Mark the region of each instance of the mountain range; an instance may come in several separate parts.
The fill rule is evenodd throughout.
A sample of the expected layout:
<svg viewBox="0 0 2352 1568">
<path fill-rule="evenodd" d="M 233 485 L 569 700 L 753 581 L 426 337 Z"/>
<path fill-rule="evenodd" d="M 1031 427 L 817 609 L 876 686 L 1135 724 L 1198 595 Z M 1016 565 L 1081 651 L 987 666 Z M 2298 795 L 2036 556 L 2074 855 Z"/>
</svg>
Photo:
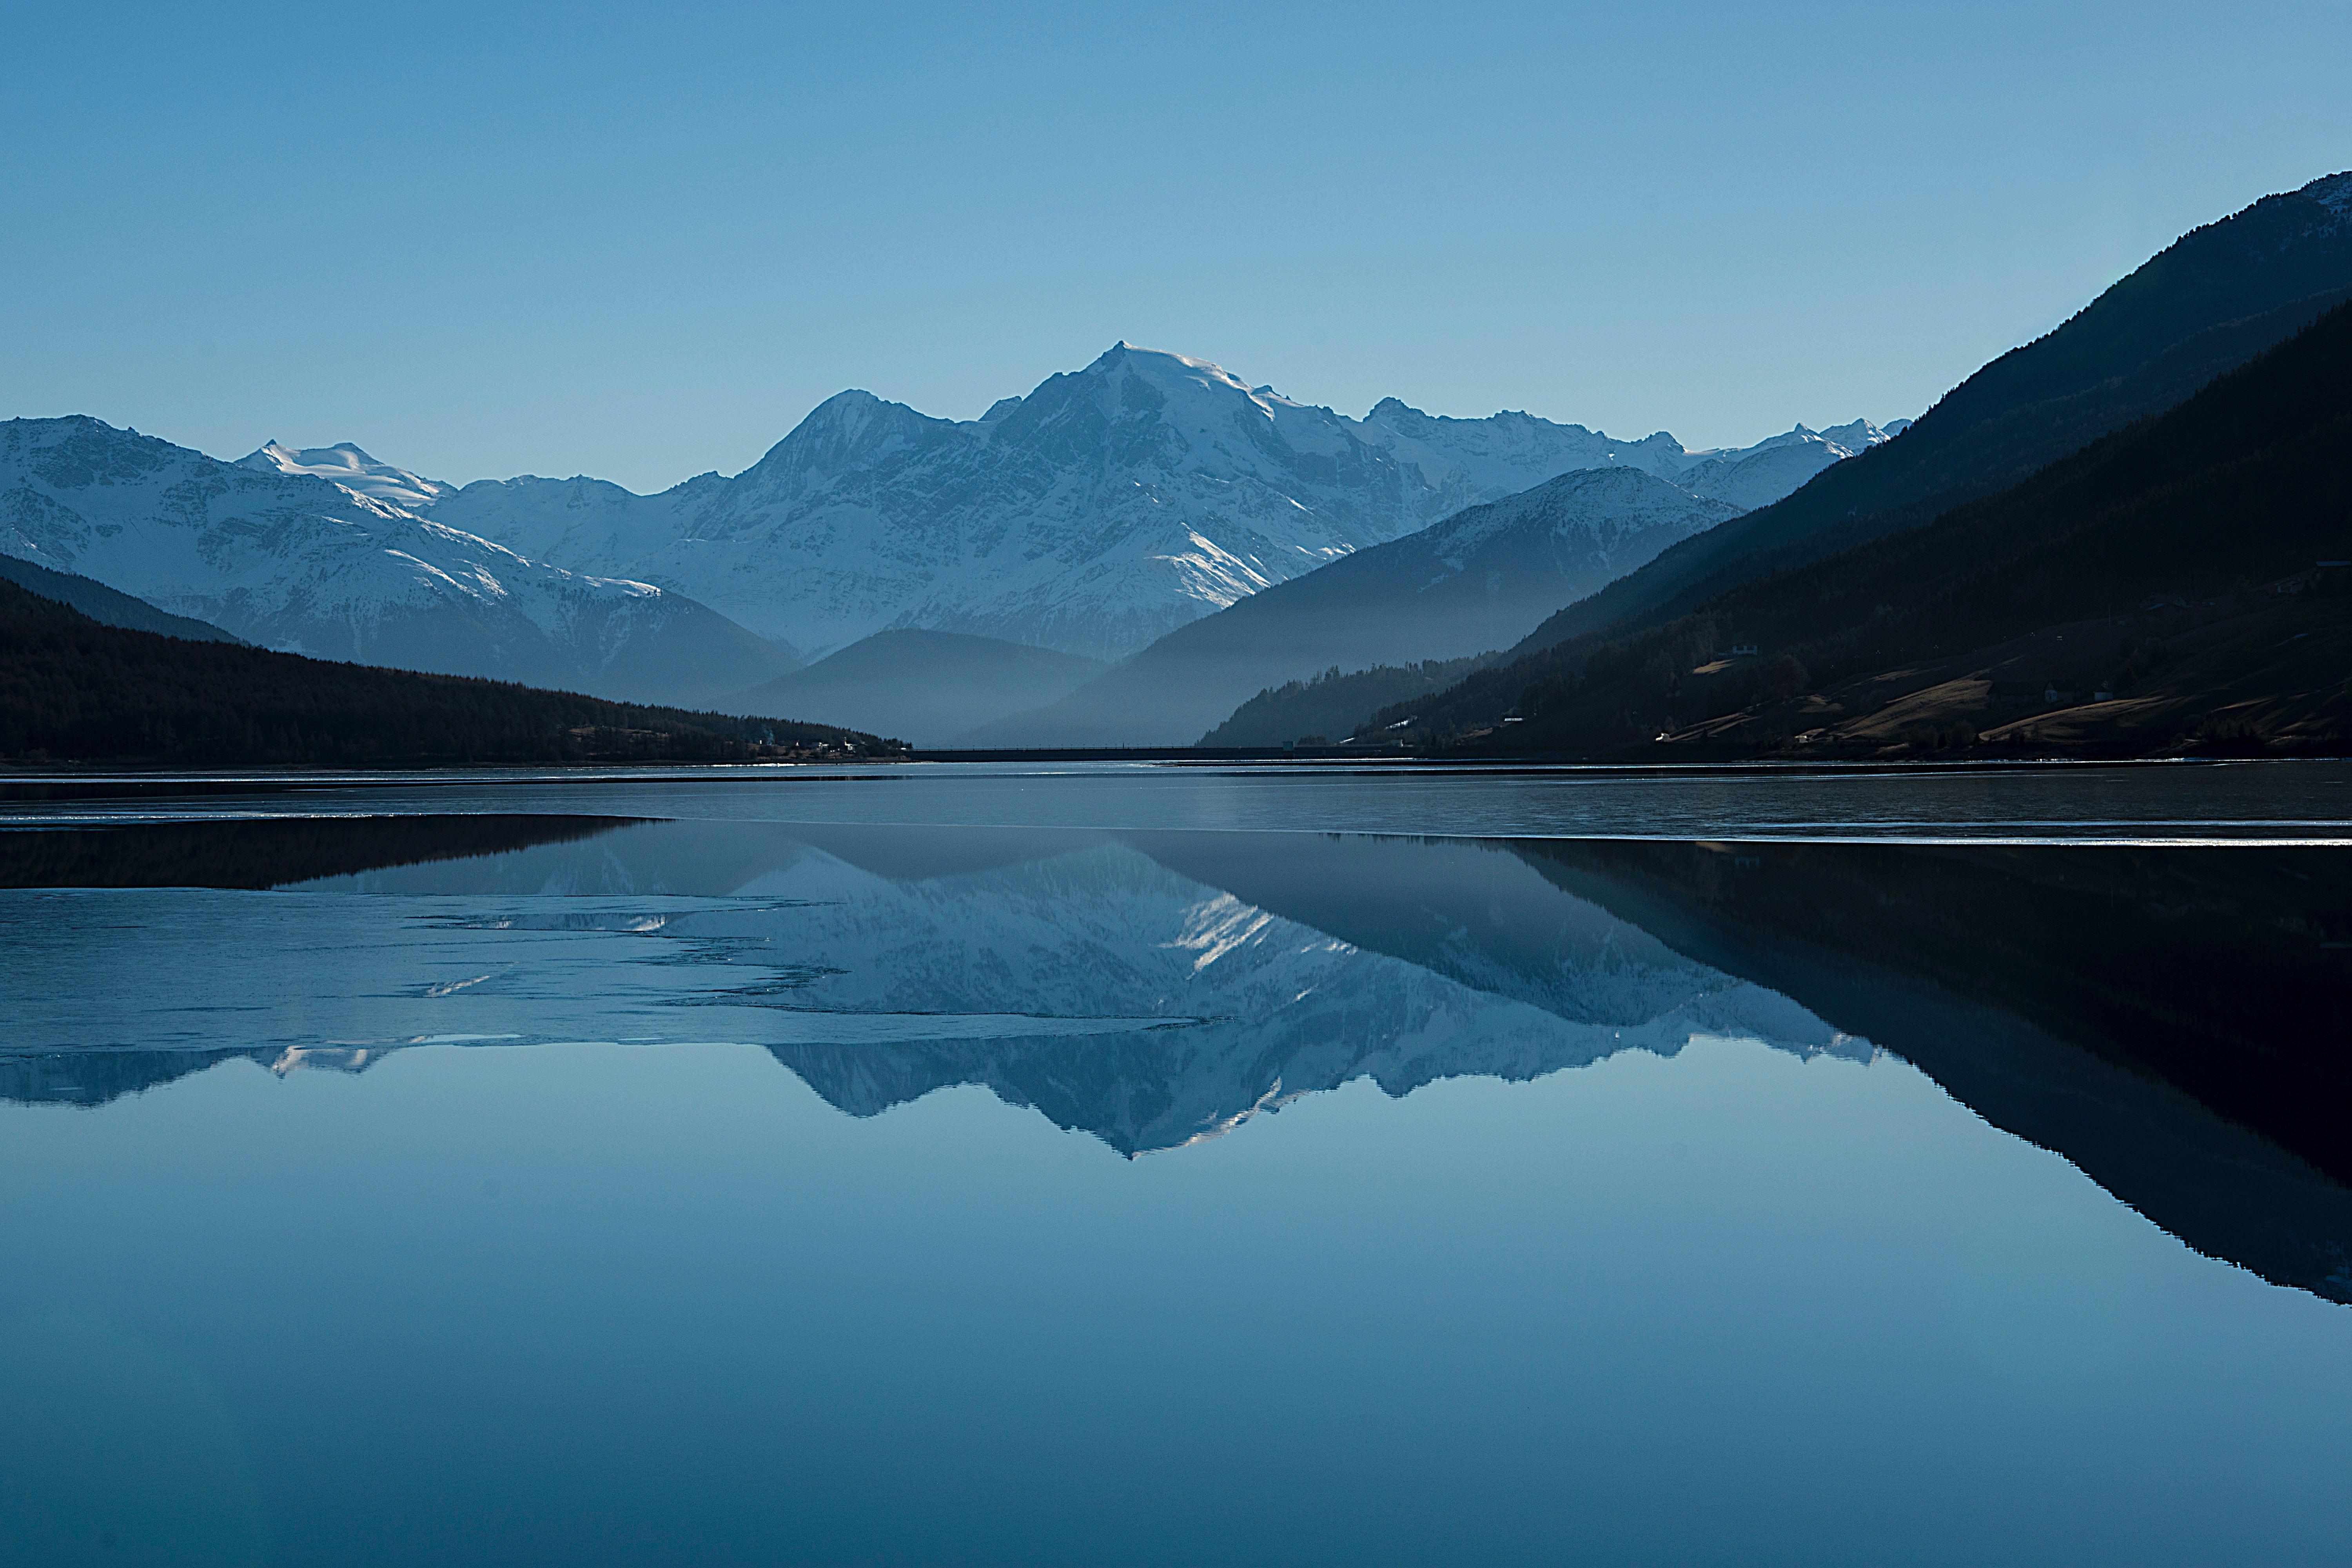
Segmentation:
<svg viewBox="0 0 2352 1568">
<path fill-rule="evenodd" d="M 790 653 L 691 600 L 644 583 L 583 574 L 551 566 L 309 472 L 231 463 L 85 416 L 0 422 L 0 553 L 104 584 L 173 615 L 200 620 L 269 649 L 425 671 L 488 676 L 624 700 L 698 700 L 776 675 L 794 662 Z"/>
<path fill-rule="evenodd" d="M 1119 343 L 1080 371 L 1056 375 L 970 422 L 939 419 L 855 390 L 827 399 L 753 467 L 730 479 L 709 473 L 649 497 L 592 478 L 483 480 L 454 489 L 339 448 L 255 458 L 324 476 L 349 471 L 362 488 L 408 496 L 420 515 L 499 542 L 530 558 L 658 584 L 708 604 L 755 631 L 818 655 L 887 628 L 982 635 L 1103 660 L 1125 658 L 1172 629 L 1334 561 L 1574 469 L 1626 466 L 1740 508 L 1778 496 L 1885 434 L 1864 420 L 1819 433 L 1801 427 L 1748 448 L 1691 452 L 1663 432 L 1633 442 L 1514 412 L 1472 420 L 1429 416 L 1391 397 L 1359 420 L 1250 385 L 1215 363 Z"/>
<path fill-rule="evenodd" d="M 1430 740 L 1496 731 L 1528 690 L 1616 668 L 1608 649 L 1951 513 L 2181 402 L 2352 297 L 2352 174 L 2272 197 L 2181 238 L 2047 336 L 1985 365 L 1914 425 L 1801 427 L 1744 449 L 1692 452 L 1664 432 L 1630 441 L 1518 413 L 1451 419 L 1384 398 L 1359 420 L 1250 384 L 1209 362 L 1122 344 L 966 422 L 934 418 L 856 390 L 829 398 L 750 468 L 643 497 L 598 479 L 521 478 L 454 485 L 377 459 L 353 443 L 304 449 L 273 441 L 233 464 L 82 416 L 0 426 L 0 555 L 74 574 L 268 648 L 690 706 L 827 692 L 826 701 L 898 702 L 910 731 L 991 745 L 1187 744 L 1263 696 L 1254 724 L 1283 722 L 1272 694 L 1312 683 L 1318 723 L 1408 698 L 1380 724 Z M 1587 694 L 1633 728 L 1690 718 L 1640 691 Z M 885 632 L 901 635 L 793 688 L 790 671 Z M 1475 661 L 1457 686 L 1432 692 L 1433 671 Z"/>
<path fill-rule="evenodd" d="M 887 630 L 992 638 L 997 693 L 954 723 L 944 710 L 914 725 L 939 736 L 1058 699 L 1070 684 L 1017 647 L 1108 662 L 1260 592 L 1572 471 L 1615 468 L 1679 487 L 1688 518 L 1713 521 L 1785 491 L 1888 434 L 1864 420 L 1818 432 L 1801 426 L 1748 447 L 1692 452 L 1664 432 L 1632 441 L 1514 412 L 1470 420 L 1429 415 L 1390 397 L 1358 420 L 1251 385 L 1208 362 L 1119 344 L 1086 367 L 997 403 L 979 421 L 944 421 L 855 390 L 830 397 L 752 467 L 731 479 L 708 473 L 653 497 L 586 477 L 447 483 L 378 459 L 355 443 L 301 448 L 273 440 L 232 464 L 84 416 L 11 422 L 0 442 L 0 553 L 86 577 L 267 647 L 423 670 L 482 675 L 625 699 L 698 705 L 759 689 L 799 664 Z M 1486 616 L 1481 647 L 1522 632 L 1520 605 L 1566 599 L 1655 551 L 1597 539 L 1580 544 L 1582 565 L 1524 585 Z M 899 688 L 968 680 L 967 660 L 902 641 L 887 658 Z M 1158 741 L 1187 738 L 1222 716 L 1195 702 Z M 1379 653 L 1425 658 L 1405 626 Z M 1234 687 L 1226 710 L 1256 688 L 1244 677 Z"/>
<path fill-rule="evenodd" d="M 897 628 L 877 633 L 802 668 L 723 699 L 719 706 L 753 713 L 787 713 L 819 723 L 837 723 L 846 714 L 862 727 L 924 747 L 937 748 L 976 727 L 1053 701 L 1104 670 L 1102 662 L 1060 651 L 960 633 Z"/>
</svg>

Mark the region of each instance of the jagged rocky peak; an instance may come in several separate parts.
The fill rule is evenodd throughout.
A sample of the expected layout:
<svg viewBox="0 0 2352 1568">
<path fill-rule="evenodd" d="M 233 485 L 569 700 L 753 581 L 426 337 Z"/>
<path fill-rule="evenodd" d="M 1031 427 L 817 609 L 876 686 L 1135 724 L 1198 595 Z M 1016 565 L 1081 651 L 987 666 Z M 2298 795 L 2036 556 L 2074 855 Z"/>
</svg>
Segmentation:
<svg viewBox="0 0 2352 1568">
<path fill-rule="evenodd" d="M 1520 411 L 1505 411 L 1477 419 L 1432 415 L 1391 396 L 1380 401 L 1357 426 L 1368 439 L 1399 452 L 1425 449 L 1469 465 L 1493 460 L 1538 469 L 1545 476 L 1575 468 L 1630 465 L 1661 475 L 1672 475 L 1685 459 L 1685 447 L 1670 434 L 1661 431 L 1636 440 L 1621 440 L 1576 424 L 1559 424 Z"/>
<path fill-rule="evenodd" d="M 880 467 L 918 453 L 954 429 L 952 422 L 925 416 L 903 404 L 887 401 L 859 388 L 835 394 L 823 402 L 736 481 L 763 492 L 779 480 L 810 481 L 852 470 Z"/>
<path fill-rule="evenodd" d="M 164 441 L 127 427 L 119 429 L 91 416 L 79 415 L 50 418 L 16 418 L 0 425 L 0 456 L 27 462 L 45 483 L 63 487 L 135 479 L 168 466 L 178 449 Z"/>
</svg>

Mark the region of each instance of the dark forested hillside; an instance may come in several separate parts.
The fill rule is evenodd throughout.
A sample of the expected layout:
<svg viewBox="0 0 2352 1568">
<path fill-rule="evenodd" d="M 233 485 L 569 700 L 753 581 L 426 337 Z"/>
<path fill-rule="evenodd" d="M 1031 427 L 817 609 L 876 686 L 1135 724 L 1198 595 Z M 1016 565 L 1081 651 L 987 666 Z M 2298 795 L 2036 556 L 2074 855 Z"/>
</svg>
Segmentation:
<svg viewBox="0 0 2352 1568">
<path fill-rule="evenodd" d="M 2221 373 L 2284 340 L 2352 294 L 2352 172 L 2276 195 L 2181 237 L 2046 336 L 1994 360 L 1954 389 L 1897 438 L 1832 467 L 1793 495 L 1675 546 L 1644 567 L 1550 617 L 1511 652 L 1527 653 L 1574 637 L 1668 620 L 1744 580 L 1790 569 L 1856 543 L 1922 523 L 1960 502 L 1998 491 L 2110 432 L 2177 405 Z"/>
<path fill-rule="evenodd" d="M 1441 696 L 1374 722 L 1411 716 L 1418 730 L 1455 745 L 1594 754 L 1666 750 L 1700 757 L 1792 750 L 1821 755 L 1916 754 L 1965 749 L 2129 754 L 2201 749 L 2335 752 L 2352 744 L 2352 308 L 2340 309 L 2166 416 L 2115 435 L 2002 494 L 1954 510 L 1929 525 L 1716 595 L 1691 614 L 1622 637 L 1580 638 L 1479 673 Z"/>
<path fill-rule="evenodd" d="M 101 828 L 16 829 L 0 835 L 0 888 L 215 888 L 257 889 L 389 868 L 503 854 L 522 848 L 589 837 L 639 820 L 605 816 L 478 814 L 325 816 L 147 823 Z"/>
<path fill-rule="evenodd" d="M 357 766 L 608 760 L 734 761 L 803 756 L 897 754 L 897 743 L 828 726 L 645 707 L 471 678 L 435 676 L 316 660 L 227 643 L 193 641 L 100 624 L 69 606 L 0 581 L 0 759 L 215 765 L 287 763 Z"/>
<path fill-rule="evenodd" d="M 241 640 L 210 623 L 168 613 L 146 601 L 121 592 L 88 577 L 55 570 L 0 553 L 0 582 L 11 583 L 39 597 L 63 604 L 100 623 L 195 641 L 237 642 Z"/>
<path fill-rule="evenodd" d="M 1499 655 L 1489 654 L 1344 672 L 1336 666 L 1310 680 L 1293 681 L 1260 691 L 1197 742 L 1203 747 L 1268 747 L 1345 741 L 1368 713 L 1449 688 L 1468 674 L 1494 661 Z"/>
</svg>

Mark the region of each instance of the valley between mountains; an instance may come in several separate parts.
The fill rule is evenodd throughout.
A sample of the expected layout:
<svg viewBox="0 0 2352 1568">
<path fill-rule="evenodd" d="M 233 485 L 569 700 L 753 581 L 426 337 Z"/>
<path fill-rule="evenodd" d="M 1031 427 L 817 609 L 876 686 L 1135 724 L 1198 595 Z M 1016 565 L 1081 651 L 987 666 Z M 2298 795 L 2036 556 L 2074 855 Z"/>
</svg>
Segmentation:
<svg viewBox="0 0 2352 1568">
<path fill-rule="evenodd" d="M 967 421 L 945 420 L 855 389 L 828 398 L 749 468 L 643 496 L 590 476 L 444 481 L 378 459 L 361 447 L 267 444 L 231 462 L 80 415 L 0 423 L 0 564 L 14 647 L 49 675 L 20 674 L 12 755 L 174 756 L 154 638 L 250 646 L 205 657 L 278 704 L 331 688 L 260 655 L 518 684 L 671 715 L 656 723 L 604 716 L 586 727 L 758 748 L 781 732 L 856 748 L 1239 747 L 1610 757 L 2321 751 L 2345 742 L 2348 704 L 2332 610 L 2352 543 L 2340 388 L 2352 383 L 2352 174 L 2273 195 L 2181 238 L 2049 334 L 1985 365 L 1918 419 L 1795 428 L 1747 447 L 1694 452 L 1663 431 L 1631 440 L 1519 412 L 1455 419 L 1385 398 L 1359 419 L 1248 382 L 1207 361 L 1123 343 Z M 121 647 L 104 670 L 134 671 L 145 741 L 93 741 L 111 698 L 86 658 L 60 688 L 54 639 Z M 287 756 L 213 713 L 207 755 Z M 466 721 L 484 757 L 572 753 Z"/>
</svg>

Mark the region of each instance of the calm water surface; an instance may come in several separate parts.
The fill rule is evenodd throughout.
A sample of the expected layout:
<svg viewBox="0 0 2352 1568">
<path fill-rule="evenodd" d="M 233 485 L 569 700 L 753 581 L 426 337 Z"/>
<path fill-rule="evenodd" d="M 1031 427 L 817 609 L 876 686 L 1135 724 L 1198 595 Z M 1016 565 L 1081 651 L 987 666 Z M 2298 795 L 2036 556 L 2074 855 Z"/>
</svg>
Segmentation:
<svg viewBox="0 0 2352 1568">
<path fill-rule="evenodd" d="M 2307 765 L 1760 778 L 1142 768 L 904 770 L 877 776 L 235 782 L 208 790 L 18 792 L 0 813 L 0 1563 L 2330 1563 L 2352 1561 L 2352 1194 L 2342 1140 L 2352 938 L 2352 769 Z"/>
</svg>

